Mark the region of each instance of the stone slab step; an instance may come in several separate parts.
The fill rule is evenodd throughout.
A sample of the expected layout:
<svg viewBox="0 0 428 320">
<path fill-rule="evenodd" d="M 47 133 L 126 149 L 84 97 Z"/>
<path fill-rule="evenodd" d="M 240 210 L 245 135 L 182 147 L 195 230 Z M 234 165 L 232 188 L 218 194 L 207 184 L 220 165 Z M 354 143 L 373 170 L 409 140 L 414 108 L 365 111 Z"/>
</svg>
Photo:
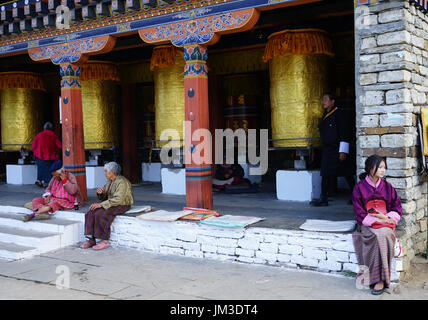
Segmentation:
<svg viewBox="0 0 428 320">
<path fill-rule="evenodd" d="M 40 252 L 37 248 L 33 247 L 19 245 L 12 243 L 10 243 L 0 242 L 0 259 L 11 260 L 18 260 L 22 259 L 29 258 L 40 253 Z"/>
<path fill-rule="evenodd" d="M 24 213 L 20 214 L 18 213 L 4 212 L 0 212 L 0 225 L 9 227 L 18 228 L 25 230 L 31 230 L 44 232 L 48 232 L 61 233 L 66 231 L 69 227 L 73 227 L 77 222 L 63 219 L 59 219 L 54 216 L 49 220 L 32 220 L 28 222 L 23 222 L 22 219 Z"/>
<path fill-rule="evenodd" d="M 60 233 L 53 233 L 43 232 L 31 230 L 25 230 L 17 228 L 8 227 L 0 225 L 0 242 L 11 243 L 24 246 L 32 247 L 36 248 L 42 253 L 61 248 L 61 238 L 62 238 Z"/>
</svg>

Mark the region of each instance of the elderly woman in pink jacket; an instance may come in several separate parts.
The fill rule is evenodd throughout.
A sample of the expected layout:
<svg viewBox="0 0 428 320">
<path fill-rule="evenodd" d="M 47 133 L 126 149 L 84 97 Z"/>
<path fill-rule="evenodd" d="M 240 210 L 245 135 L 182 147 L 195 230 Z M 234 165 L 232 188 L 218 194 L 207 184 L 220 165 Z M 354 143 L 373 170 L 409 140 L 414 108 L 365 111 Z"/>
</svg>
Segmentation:
<svg viewBox="0 0 428 320">
<path fill-rule="evenodd" d="M 66 171 L 63 167 L 62 163 L 59 159 L 51 165 L 50 170 L 53 176 L 49 183 L 45 193 L 42 197 L 33 199 L 32 206 L 33 213 L 25 215 L 22 220 L 25 222 L 33 219 L 48 219 L 58 210 L 70 209 L 83 204 L 83 198 L 75 177 L 71 173 Z"/>
</svg>

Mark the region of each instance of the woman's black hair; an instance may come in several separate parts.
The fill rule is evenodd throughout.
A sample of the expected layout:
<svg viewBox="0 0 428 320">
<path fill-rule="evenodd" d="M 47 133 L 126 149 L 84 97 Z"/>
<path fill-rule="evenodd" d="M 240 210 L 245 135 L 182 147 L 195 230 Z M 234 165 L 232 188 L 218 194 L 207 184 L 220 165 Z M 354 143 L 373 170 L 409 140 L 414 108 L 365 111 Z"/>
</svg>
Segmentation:
<svg viewBox="0 0 428 320">
<path fill-rule="evenodd" d="M 370 175 L 370 171 L 374 168 L 374 174 L 376 173 L 381 163 L 384 162 L 386 166 L 386 162 L 384 158 L 380 156 L 375 154 L 367 158 L 365 162 L 365 172 L 364 172 L 359 176 L 360 180 L 365 179 L 366 175 Z"/>
</svg>

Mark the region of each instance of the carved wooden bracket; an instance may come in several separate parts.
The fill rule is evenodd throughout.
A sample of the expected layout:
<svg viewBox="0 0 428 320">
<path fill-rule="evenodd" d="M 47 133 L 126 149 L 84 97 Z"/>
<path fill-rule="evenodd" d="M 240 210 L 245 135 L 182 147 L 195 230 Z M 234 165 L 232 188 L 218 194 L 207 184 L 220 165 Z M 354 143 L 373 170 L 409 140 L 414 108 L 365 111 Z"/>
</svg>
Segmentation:
<svg viewBox="0 0 428 320">
<path fill-rule="evenodd" d="M 181 47 L 197 44 L 211 45 L 216 43 L 219 39 L 221 34 L 240 32 L 249 30 L 255 25 L 259 17 L 259 11 L 254 8 L 229 12 L 206 17 L 203 17 L 185 21 L 171 23 L 139 30 L 139 34 L 142 40 L 148 43 L 156 44 L 171 43 L 176 46 Z"/>
<path fill-rule="evenodd" d="M 72 41 L 48 46 L 29 49 L 28 52 L 32 60 L 40 62 L 48 62 L 49 60 L 56 65 L 67 63 L 79 64 L 85 62 L 90 55 L 106 53 L 112 50 L 115 44 L 117 38 L 110 36 L 102 36 L 100 37 L 87 38 L 85 39 Z"/>
</svg>

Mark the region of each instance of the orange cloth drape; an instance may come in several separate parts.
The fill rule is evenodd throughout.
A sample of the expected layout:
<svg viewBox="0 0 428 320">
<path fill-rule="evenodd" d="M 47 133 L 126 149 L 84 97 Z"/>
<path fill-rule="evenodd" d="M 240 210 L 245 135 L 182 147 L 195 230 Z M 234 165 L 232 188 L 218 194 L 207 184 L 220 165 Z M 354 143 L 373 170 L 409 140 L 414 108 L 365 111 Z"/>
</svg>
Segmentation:
<svg viewBox="0 0 428 320">
<path fill-rule="evenodd" d="M 263 61 L 266 62 L 278 56 L 288 54 L 321 54 L 330 56 L 334 56 L 333 47 L 331 40 L 325 31 L 316 29 L 302 29 L 298 30 L 286 30 L 272 34 L 268 39 L 263 57 Z"/>
<path fill-rule="evenodd" d="M 167 67 L 171 66 L 175 64 L 175 58 L 178 52 L 179 53 L 183 53 L 183 50 L 173 46 L 158 46 L 153 49 L 150 66 L 150 70 L 154 72 L 155 68 L 162 67 Z"/>
<path fill-rule="evenodd" d="M 94 61 L 90 61 L 81 66 L 81 73 L 80 80 L 84 81 L 87 80 L 101 80 L 120 81 L 118 70 L 116 64 L 110 62 Z"/>
<path fill-rule="evenodd" d="M 29 72 L 5 72 L 0 74 L 0 89 L 13 89 L 22 88 L 32 90 L 39 90 L 46 91 L 45 84 L 42 77 L 38 74 Z"/>
</svg>

